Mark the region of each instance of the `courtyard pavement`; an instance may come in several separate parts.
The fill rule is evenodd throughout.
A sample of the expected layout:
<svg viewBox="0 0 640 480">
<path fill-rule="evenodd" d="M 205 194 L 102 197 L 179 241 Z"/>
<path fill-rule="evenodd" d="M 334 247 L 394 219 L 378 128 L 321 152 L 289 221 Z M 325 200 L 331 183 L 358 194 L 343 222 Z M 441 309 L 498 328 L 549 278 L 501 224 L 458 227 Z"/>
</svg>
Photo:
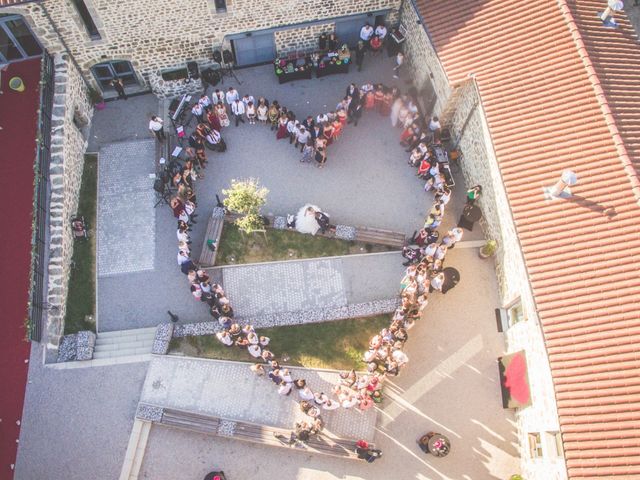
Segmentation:
<svg viewBox="0 0 640 480">
<path fill-rule="evenodd" d="M 323 170 L 299 162 L 300 154 L 284 140 L 276 141 L 274 132 L 264 125 L 228 127 L 222 133 L 230 149 L 223 154 L 208 152 L 210 162 L 203 179 L 197 183 L 199 221 L 192 233 L 194 258 L 198 256 L 203 242 L 207 218 L 215 204 L 215 195 L 229 186 L 231 179 L 257 177 L 270 191 L 264 213 L 282 214 L 295 212 L 306 202 L 317 204 L 331 215 L 332 222 L 389 229 L 410 234 L 421 226 L 426 212 L 432 203 L 432 195 L 423 191 L 422 183 L 406 163 L 407 155 L 398 143 L 399 130 L 393 130 L 388 119 L 368 111 L 357 127 L 347 126 L 341 139 L 330 147 L 328 163 Z M 155 261 L 153 270 L 100 278 L 98 282 L 98 331 L 105 331 L 152 326 L 168 319 L 167 309 L 179 315 L 182 322 L 209 321 L 206 309 L 192 298 L 186 281 L 176 265 L 176 222 L 168 206 L 161 206 L 156 211 Z M 362 71 L 279 85 L 269 65 L 236 71 L 241 84 L 226 80 L 221 89 L 233 84 L 241 93 L 250 92 L 256 97 L 263 95 L 270 100 L 277 99 L 295 111 L 299 117 L 334 109 L 351 80 L 360 85 L 368 80 L 407 88 L 403 80 L 394 80 L 391 74 L 392 60 L 382 56 L 369 62 Z M 97 149 L 124 139 L 147 138 L 148 113 L 154 108 L 147 95 L 108 104 L 106 110 L 97 113 L 92 132 L 92 144 Z M 459 174 L 454 197 L 448 208 L 442 230 L 453 226 L 464 205 L 464 185 Z M 482 238 L 482 233 L 478 230 L 466 234 L 465 240 Z M 126 222 L 127 212 L 122 212 L 122 221 Z M 193 121 L 187 131 L 195 127 Z M 136 307 L 134 312 L 131 307 L 133 301 Z"/>
<path fill-rule="evenodd" d="M 152 358 L 140 398 L 141 403 L 193 412 L 231 420 L 246 422 L 286 429 L 291 429 L 296 422 L 310 420 L 299 408 L 300 399 L 294 389 L 290 396 L 284 397 L 278 394 L 276 386 L 266 377 L 257 377 L 249 368 L 249 363 L 166 356 Z M 341 408 L 333 411 L 323 411 L 322 417 L 325 422 L 325 430 L 328 435 L 345 438 L 373 440 L 377 412 L 373 410 L 362 412 L 356 409 L 345 410 Z M 290 367 L 291 375 L 294 379 L 303 378 L 314 392 L 330 392 L 333 385 L 339 382 L 338 372 L 296 368 Z"/>
<path fill-rule="evenodd" d="M 399 376 L 387 383 L 384 390 L 386 397 L 379 411 L 375 442 L 383 451 L 383 458 L 371 464 L 298 453 L 285 454 L 273 448 L 160 427 L 152 427 L 140 477 L 149 479 L 202 478 L 209 470 L 222 469 L 231 478 L 281 478 L 301 480 L 411 480 L 506 479 L 520 470 L 515 421 L 512 412 L 502 407 L 496 358 L 504 353 L 504 336 L 496 331 L 494 310 L 499 301 L 493 262 L 479 259 L 475 248 L 457 248 L 448 253 L 447 262 L 462 272 L 460 283 L 445 295 L 432 295 L 423 319 L 411 330 L 405 350 L 410 360 Z M 416 439 L 429 430 L 441 431 L 453 441 L 450 456 L 438 458 L 423 454 L 416 445 Z"/>
</svg>

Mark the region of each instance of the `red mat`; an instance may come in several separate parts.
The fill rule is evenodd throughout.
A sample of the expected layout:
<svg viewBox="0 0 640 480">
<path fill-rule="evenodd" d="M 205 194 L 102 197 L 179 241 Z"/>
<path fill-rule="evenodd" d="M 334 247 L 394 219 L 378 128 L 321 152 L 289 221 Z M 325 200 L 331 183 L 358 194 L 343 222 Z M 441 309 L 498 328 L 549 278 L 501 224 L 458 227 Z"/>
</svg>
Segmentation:
<svg viewBox="0 0 640 480">
<path fill-rule="evenodd" d="M 0 302 L 2 327 L 0 338 L 0 440 L 0 480 L 12 479 L 14 474 L 9 465 L 15 464 L 20 428 L 16 421 L 21 420 L 27 379 L 30 344 L 25 339 L 24 321 L 27 315 L 31 250 L 32 208 L 34 185 L 33 167 L 36 148 L 37 111 L 39 104 L 39 94 L 40 58 L 12 64 L 1 73 L 0 116 L 0 161 L 2 172 L 0 176 L 0 191 L 4 197 L 4 208 L 0 210 L 0 223 L 2 230 L 0 245 Z M 8 88 L 9 79 L 15 76 L 21 77 L 26 87 L 25 92 L 17 92 Z"/>
</svg>

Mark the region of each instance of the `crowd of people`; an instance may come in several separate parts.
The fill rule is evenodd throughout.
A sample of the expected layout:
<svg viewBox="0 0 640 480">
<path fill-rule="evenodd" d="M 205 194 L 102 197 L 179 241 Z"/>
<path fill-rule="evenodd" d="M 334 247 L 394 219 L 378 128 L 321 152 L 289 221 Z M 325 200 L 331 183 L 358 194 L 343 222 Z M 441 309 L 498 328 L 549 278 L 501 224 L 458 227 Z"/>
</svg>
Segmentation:
<svg viewBox="0 0 640 480">
<path fill-rule="evenodd" d="M 324 426 L 323 413 L 340 408 L 366 411 L 382 400 L 382 386 L 387 376 L 396 376 L 409 359 L 403 349 L 409 332 L 428 304 L 428 296 L 435 291 L 446 293 L 443 269 L 446 252 L 462 239 L 462 228 L 453 228 L 441 238 L 437 230 L 452 195 L 434 152 L 441 144 L 441 126 L 438 118 L 422 119 L 414 100 L 396 87 L 367 83 L 359 87 L 351 82 L 335 110 L 299 120 L 293 112 L 276 100 L 269 102 L 265 97 L 241 96 L 233 86 L 224 93 L 218 88 L 210 98 L 205 92 L 191 110 L 198 123 L 189 138 L 184 165 L 176 164 L 171 171 L 171 184 L 176 193 L 171 197 L 170 205 L 177 220 L 178 264 L 188 280 L 190 291 L 195 300 L 204 303 L 221 328 L 215 335 L 225 347 L 245 349 L 257 362 L 250 368 L 258 375 L 272 382 L 280 395 L 295 397 L 308 419 L 297 424 L 290 438 L 280 440 L 290 443 L 304 441 L 321 432 Z M 346 124 L 357 125 L 364 110 L 389 117 L 391 126 L 400 130 L 399 139 L 409 155 L 408 162 L 425 183 L 424 190 L 434 192 L 434 202 L 426 217 L 423 227 L 417 231 L 402 252 L 407 268 L 401 283 L 401 305 L 392 316 L 390 324 L 372 338 L 362 358 L 366 366 L 366 373 L 358 374 L 353 370 L 341 373 L 339 382 L 329 392 L 313 391 L 304 378 L 295 378 L 287 368 L 282 367 L 269 348 L 270 339 L 259 335 L 251 325 L 242 326 L 234 320 L 234 311 L 221 285 L 212 282 L 205 270 L 199 268 L 191 258 L 191 226 L 197 222 L 195 184 L 202 175 L 207 163 L 205 145 L 212 149 L 224 144 L 219 131 L 235 123 L 261 124 L 270 127 L 278 140 L 286 140 L 301 153 L 300 162 L 315 162 L 320 169 L 327 162 L 327 147 L 338 140 Z M 471 202 L 480 194 L 479 190 L 470 190 L 468 196 Z M 163 141 L 157 130 L 152 130 L 159 140 Z"/>
</svg>

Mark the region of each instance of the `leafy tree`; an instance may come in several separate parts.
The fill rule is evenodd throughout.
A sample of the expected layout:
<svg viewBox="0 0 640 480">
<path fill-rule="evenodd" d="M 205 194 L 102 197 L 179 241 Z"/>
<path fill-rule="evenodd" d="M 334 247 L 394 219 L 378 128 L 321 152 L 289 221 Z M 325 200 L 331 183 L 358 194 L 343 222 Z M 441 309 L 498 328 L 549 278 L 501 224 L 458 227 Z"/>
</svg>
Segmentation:
<svg viewBox="0 0 640 480">
<path fill-rule="evenodd" d="M 260 215 L 260 210 L 266 202 L 266 197 L 270 190 L 260 185 L 257 179 L 250 178 L 243 180 L 231 180 L 231 188 L 221 190 L 225 196 L 223 202 L 224 206 L 231 212 L 243 215 L 235 221 L 240 230 L 246 233 L 250 233 L 263 228 L 264 224 Z"/>
</svg>

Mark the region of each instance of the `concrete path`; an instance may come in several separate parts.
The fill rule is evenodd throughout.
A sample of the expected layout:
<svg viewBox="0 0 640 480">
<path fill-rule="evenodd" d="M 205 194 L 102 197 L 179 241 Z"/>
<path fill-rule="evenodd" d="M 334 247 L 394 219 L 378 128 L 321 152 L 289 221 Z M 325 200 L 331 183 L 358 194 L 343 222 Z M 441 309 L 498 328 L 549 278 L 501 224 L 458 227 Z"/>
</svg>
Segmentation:
<svg viewBox="0 0 640 480">
<path fill-rule="evenodd" d="M 203 436 L 164 428 L 152 428 L 140 478 L 199 478 L 212 469 L 222 469 L 231 478 L 280 478 L 304 480 L 382 480 L 395 479 L 434 480 L 465 480 L 506 479 L 520 470 L 515 421 L 511 411 L 502 408 L 496 359 L 505 352 L 504 336 L 496 331 L 494 309 L 499 303 L 493 262 L 479 259 L 474 248 L 457 248 L 448 253 L 447 262 L 462 272 L 461 282 L 446 295 L 433 295 L 424 317 L 409 333 L 406 349 L 410 362 L 400 375 L 387 384 L 375 436 L 376 443 L 384 452 L 383 457 L 372 465 L 315 456 L 279 454 L 271 448 Z M 436 458 L 422 454 L 415 443 L 418 437 L 429 430 L 439 430 L 452 440 L 452 452 L 447 458 Z M 241 462 L 244 457 L 252 461 Z"/>
<path fill-rule="evenodd" d="M 155 155 L 155 144 L 153 140 L 138 140 L 104 145 L 100 150 L 98 166 L 98 211 L 96 228 L 97 232 L 97 269 L 99 277 L 150 270 L 154 269 L 155 247 L 155 195 L 153 189 L 153 179 L 148 176 L 155 173 L 154 159 Z"/>
<path fill-rule="evenodd" d="M 301 412 L 298 403 L 299 399 L 295 390 L 288 398 L 278 394 L 276 386 L 266 378 L 259 378 L 249 369 L 250 363 L 233 362 L 168 356 L 160 356 L 152 358 L 139 402 L 158 406 L 172 408 L 235 420 L 288 429 L 293 428 L 296 422 L 310 418 Z M 323 412 L 322 416 L 326 423 L 325 430 L 338 437 L 373 440 L 376 418 L 375 411 L 360 412 L 355 409 L 338 409 L 333 411 Z M 338 372 L 295 368 L 290 368 L 293 379 L 304 378 L 313 391 L 328 392 L 339 380 Z"/>
<path fill-rule="evenodd" d="M 54 480 L 79 480 L 91 478 L 118 479 L 148 362 L 92 368 L 62 369 L 49 368 L 42 365 L 42 351 L 34 345 L 32 352 L 15 475 L 15 480 L 49 479 Z"/>
</svg>

